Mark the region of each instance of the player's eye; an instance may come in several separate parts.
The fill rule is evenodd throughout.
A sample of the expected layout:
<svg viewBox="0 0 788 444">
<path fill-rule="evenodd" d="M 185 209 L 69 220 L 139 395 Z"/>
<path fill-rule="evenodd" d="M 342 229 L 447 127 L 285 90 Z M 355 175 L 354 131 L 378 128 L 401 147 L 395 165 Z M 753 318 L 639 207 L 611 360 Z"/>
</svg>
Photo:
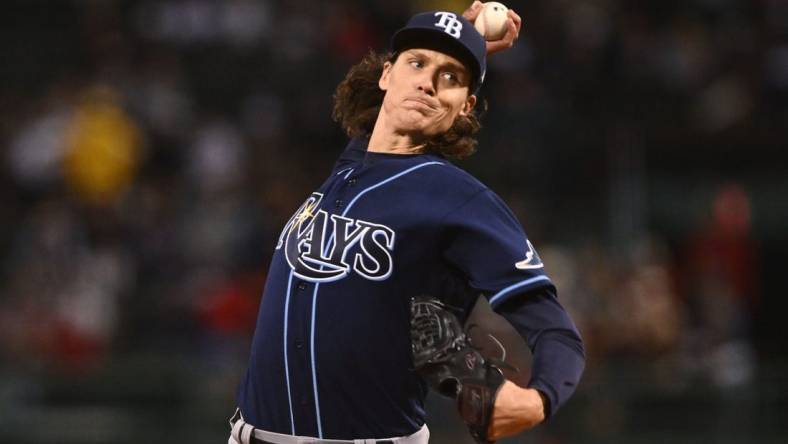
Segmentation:
<svg viewBox="0 0 788 444">
<path fill-rule="evenodd" d="M 409 62 L 410 65 L 415 68 L 421 68 L 425 65 L 424 64 L 421 60 L 417 59 L 411 59 Z"/>
<path fill-rule="evenodd" d="M 455 84 L 459 82 L 459 77 L 454 73 L 449 71 L 441 73 L 441 76 L 444 80 L 449 82 L 453 84 Z"/>
</svg>

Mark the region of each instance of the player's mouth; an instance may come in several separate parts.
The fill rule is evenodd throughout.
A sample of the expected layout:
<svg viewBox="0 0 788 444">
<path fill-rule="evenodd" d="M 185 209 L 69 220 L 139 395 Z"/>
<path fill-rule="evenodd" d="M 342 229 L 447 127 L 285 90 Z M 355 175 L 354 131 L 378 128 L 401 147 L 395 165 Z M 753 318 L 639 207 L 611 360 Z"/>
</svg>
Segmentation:
<svg viewBox="0 0 788 444">
<path fill-rule="evenodd" d="M 434 112 L 438 111 L 439 107 L 429 101 L 429 100 L 418 97 L 407 97 L 403 103 L 406 107 L 410 108 L 419 109 L 423 109 L 428 110 Z"/>
</svg>

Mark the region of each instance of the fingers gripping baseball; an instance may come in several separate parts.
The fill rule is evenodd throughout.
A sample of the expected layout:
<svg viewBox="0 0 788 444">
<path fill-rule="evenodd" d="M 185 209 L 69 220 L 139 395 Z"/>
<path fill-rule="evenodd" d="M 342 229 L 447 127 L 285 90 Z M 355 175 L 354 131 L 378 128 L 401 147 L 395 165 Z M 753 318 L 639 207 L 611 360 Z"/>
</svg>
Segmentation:
<svg viewBox="0 0 788 444">
<path fill-rule="evenodd" d="M 506 31 L 501 38 L 494 40 L 488 40 L 486 43 L 486 50 L 488 55 L 503 51 L 512 47 L 517 39 L 522 25 L 522 18 L 514 11 L 510 9 L 506 10 L 507 18 L 504 24 Z M 475 0 L 470 7 L 463 12 L 463 16 L 472 23 L 475 23 L 485 6 L 481 1 Z"/>
</svg>

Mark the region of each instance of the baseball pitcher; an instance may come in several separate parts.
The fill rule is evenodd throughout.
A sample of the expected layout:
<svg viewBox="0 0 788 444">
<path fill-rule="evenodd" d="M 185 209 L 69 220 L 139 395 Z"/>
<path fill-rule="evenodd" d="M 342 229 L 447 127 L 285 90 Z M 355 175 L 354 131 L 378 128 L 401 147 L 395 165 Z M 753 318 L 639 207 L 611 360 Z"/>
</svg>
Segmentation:
<svg viewBox="0 0 788 444">
<path fill-rule="evenodd" d="M 450 162 L 474 153 L 479 122 L 476 113 L 477 93 L 484 83 L 488 55 L 509 48 L 518 36 L 522 19 L 508 9 L 503 38 L 486 42 L 473 25 L 483 6 L 477 1 L 463 14 L 436 10 L 415 15 L 391 39 L 390 52 L 371 53 L 352 68 L 335 92 L 334 117 L 351 138 L 322 185 L 303 200 L 281 231 L 265 285 L 247 372 L 238 389 L 238 409 L 231 419 L 230 444 L 271 443 L 378 443 L 427 444 L 424 402 L 428 389 L 457 400 L 458 412 L 476 441 L 486 443 L 522 432 L 553 416 L 572 394 L 584 369 L 584 350 L 578 330 L 557 299 L 557 291 L 532 243 L 507 205 L 488 187 Z M 503 358 L 483 353 L 469 335 L 468 313 L 481 297 L 527 341 L 533 355 L 529 379 L 520 386 L 504 375 L 514 370 Z"/>
</svg>

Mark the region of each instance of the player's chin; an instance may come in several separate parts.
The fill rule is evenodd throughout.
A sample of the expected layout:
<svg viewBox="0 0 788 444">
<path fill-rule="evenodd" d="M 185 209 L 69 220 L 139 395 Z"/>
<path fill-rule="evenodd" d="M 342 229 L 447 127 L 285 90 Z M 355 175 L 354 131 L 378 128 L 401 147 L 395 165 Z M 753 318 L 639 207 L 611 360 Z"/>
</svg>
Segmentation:
<svg viewBox="0 0 788 444">
<path fill-rule="evenodd" d="M 445 119 L 437 119 L 432 116 L 420 116 L 411 114 L 403 123 L 403 125 L 410 134 L 419 134 L 425 137 L 432 137 L 444 133 L 450 129 L 452 121 Z"/>
</svg>

